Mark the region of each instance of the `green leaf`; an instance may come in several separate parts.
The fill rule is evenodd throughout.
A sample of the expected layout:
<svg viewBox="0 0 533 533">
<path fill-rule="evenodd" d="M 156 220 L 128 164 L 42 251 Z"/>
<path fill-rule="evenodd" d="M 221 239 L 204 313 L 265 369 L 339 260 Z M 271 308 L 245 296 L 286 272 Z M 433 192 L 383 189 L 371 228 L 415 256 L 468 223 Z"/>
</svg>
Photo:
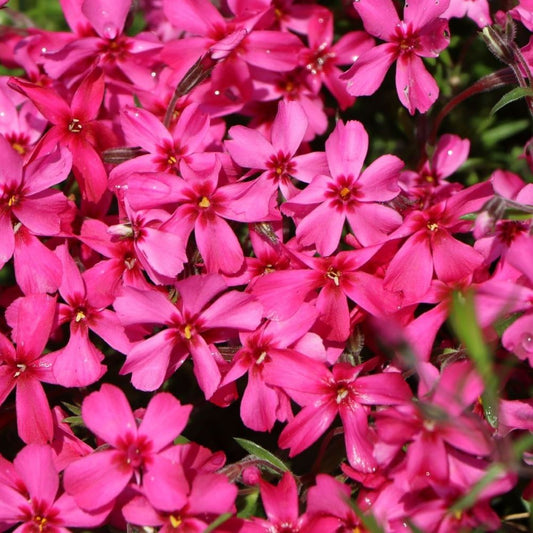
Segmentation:
<svg viewBox="0 0 533 533">
<path fill-rule="evenodd" d="M 492 361 L 492 354 L 484 338 L 476 318 L 473 292 L 462 293 L 456 290 L 452 297 L 452 309 L 449 319 L 451 326 L 468 353 L 485 385 L 485 389 L 482 397 L 485 416 L 492 426 L 496 428 L 498 421 L 498 379 L 494 371 Z"/>
<path fill-rule="evenodd" d="M 235 441 L 245 450 L 250 454 L 274 466 L 278 471 L 287 472 L 289 471 L 289 468 L 278 458 L 272 453 L 253 442 L 245 439 L 239 438 L 234 438 Z"/>
<path fill-rule="evenodd" d="M 259 494 L 259 490 L 255 490 L 245 496 L 244 501 L 245 502 L 244 507 L 236 514 L 240 518 L 248 518 L 252 516 L 257 516 L 257 511 Z"/>
<path fill-rule="evenodd" d="M 359 507 L 355 502 L 348 498 L 346 498 L 346 502 L 353 510 L 360 520 L 363 525 L 368 531 L 370 533 L 384 533 L 383 528 L 379 524 L 373 514 L 365 514 Z"/>
<path fill-rule="evenodd" d="M 521 98 L 528 97 L 533 97 L 533 89 L 526 87 L 517 87 L 504 95 L 493 107 L 490 112 L 491 115 L 493 115 L 502 108 L 510 103 L 515 101 Z"/>
<path fill-rule="evenodd" d="M 232 515 L 232 513 L 224 513 L 217 517 L 203 532 L 204 533 L 209 533 L 213 531 L 217 527 L 228 520 Z"/>
<path fill-rule="evenodd" d="M 62 420 L 63 422 L 68 424 L 71 426 L 78 426 L 80 427 L 85 425 L 81 416 L 70 416 L 72 417 L 67 417 Z"/>
<path fill-rule="evenodd" d="M 496 463 L 491 465 L 481 479 L 471 487 L 470 491 L 454 503 L 449 510 L 451 514 L 460 512 L 471 508 L 477 503 L 479 494 L 485 488 L 499 475 L 505 472 L 507 470 L 501 465 Z"/>
<path fill-rule="evenodd" d="M 526 119 L 503 123 L 493 128 L 482 133 L 481 136 L 482 141 L 486 146 L 488 148 L 495 146 L 502 141 L 528 128 L 531 122 L 527 119 Z"/>
<path fill-rule="evenodd" d="M 78 416 L 82 415 L 81 414 L 81 407 L 82 406 L 73 404 L 66 402 L 61 402 L 64 407 L 69 411 L 75 415 Z"/>
</svg>

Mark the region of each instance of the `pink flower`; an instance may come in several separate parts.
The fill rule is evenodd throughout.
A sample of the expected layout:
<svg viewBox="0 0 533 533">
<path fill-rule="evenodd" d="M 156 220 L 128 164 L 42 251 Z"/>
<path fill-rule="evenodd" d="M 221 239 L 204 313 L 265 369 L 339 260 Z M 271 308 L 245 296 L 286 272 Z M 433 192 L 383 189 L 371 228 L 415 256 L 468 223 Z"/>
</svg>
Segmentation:
<svg viewBox="0 0 533 533">
<path fill-rule="evenodd" d="M 411 0 L 404 6 L 404 20 L 400 21 L 392 0 L 355 0 L 354 6 L 361 17 L 365 28 L 368 33 L 387 42 L 363 53 L 354 64 L 341 78 L 347 81 L 347 89 L 349 93 L 356 96 L 373 94 L 381 84 L 390 66 L 397 60 L 396 75 L 396 89 L 401 102 L 413 115 L 417 108 L 421 113 L 425 113 L 438 97 L 439 89 L 435 81 L 424 67 L 421 57 L 438 57 L 439 53 L 449 45 L 448 21 L 440 17 L 448 7 L 449 0 L 430 2 L 426 0 Z"/>
<path fill-rule="evenodd" d="M 384 241 L 389 233 L 401 224 L 401 215 L 389 207 L 378 203 L 393 199 L 400 191 L 398 179 L 403 162 L 393 155 L 383 155 L 361 173 L 361 169 L 368 149 L 368 136 L 362 124 L 356 121 L 348 121 L 345 126 L 340 120 L 326 142 L 326 153 L 329 169 L 329 175 L 319 175 L 301 192 L 282 205 L 282 212 L 299 220 L 296 231 L 297 240 L 304 246 L 314 244 L 321 255 L 333 254 L 339 243 L 346 218 L 356 238 L 364 247 Z"/>
<path fill-rule="evenodd" d="M 160 455 L 182 431 L 186 424 L 192 407 L 183 405 L 169 393 L 160 393 L 152 397 L 139 425 L 136 420 L 125 395 L 119 388 L 105 383 L 99 391 L 92 393 L 86 397 L 82 405 L 82 417 L 88 429 L 109 446 L 84 457 L 70 464 L 65 470 L 64 481 L 66 491 L 73 496 L 80 507 L 87 510 L 96 510 L 111 503 L 125 488 L 134 476 L 139 484 L 143 473 L 143 481 L 150 477 L 150 468 L 157 468 L 163 461 L 162 468 L 168 468 L 168 461 Z M 165 488 L 161 487 L 163 493 Z"/>
<path fill-rule="evenodd" d="M 303 408 L 287 425 L 280 435 L 279 444 L 282 448 L 289 448 L 291 457 L 303 451 L 317 440 L 328 428 L 339 414 L 344 428 L 344 434 L 347 457 L 351 466 L 364 472 L 371 472 L 377 465 L 373 452 L 373 442 L 368 423 L 368 405 L 393 405 L 406 403 L 412 395 L 409 388 L 399 373 L 384 373 L 361 376 L 359 374 L 372 366 L 372 361 L 355 367 L 345 363 L 338 363 L 330 370 L 322 363 L 303 356 L 291 356 L 280 353 L 265 370 L 266 383 L 280 387 Z"/>
<path fill-rule="evenodd" d="M 42 355 L 53 325 L 56 305 L 55 298 L 42 294 L 35 294 L 15 300 L 6 311 L 6 319 L 12 330 L 12 336 L 16 348 L 0 333 L 0 406 L 16 386 L 16 401 L 18 434 L 25 443 L 45 443 L 51 441 L 53 434 L 52 416 L 46 395 L 40 382 L 55 383 L 50 358 Z"/>
<path fill-rule="evenodd" d="M 318 174 L 327 172 L 327 165 L 325 156 L 323 152 L 315 152 L 299 155 L 295 155 L 303 140 L 308 125 L 306 116 L 300 104 L 296 101 L 291 102 L 279 101 L 278 111 L 271 127 L 270 141 L 256 130 L 242 126 L 234 126 L 228 131 L 231 139 L 225 142 L 225 146 L 233 160 L 242 167 L 263 171 L 257 179 L 256 186 L 262 186 L 267 194 L 273 194 L 279 188 L 286 199 L 292 197 L 299 191 L 292 182 L 292 178 L 308 183 Z M 255 146 L 252 151 L 249 146 Z"/>
<path fill-rule="evenodd" d="M 8 480 L 0 480 L 0 527 L 4 532 L 4 525 L 11 526 L 17 524 L 21 524 L 16 530 L 22 532 L 39 532 L 62 533 L 68 531 L 67 527 L 71 528 L 92 528 L 101 525 L 109 511 L 109 508 L 89 513 L 82 511 L 76 504 L 71 496 L 60 489 L 60 483 L 59 474 L 54 465 L 52 450 L 48 445 L 30 444 L 21 450 L 13 462 L 13 468 L 10 473 Z"/>
<path fill-rule="evenodd" d="M 132 373 L 132 384 L 142 390 L 156 390 L 167 377 L 181 365 L 190 353 L 194 363 L 194 372 L 200 386 L 207 398 L 212 396 L 220 383 L 221 375 L 217 363 L 217 351 L 213 343 L 225 341 L 235 335 L 237 330 L 254 330 L 259 323 L 262 313 L 261 306 L 250 296 L 234 290 L 220 295 L 227 287 L 220 275 L 211 274 L 203 276 L 192 276 L 176 283 L 178 298 L 175 305 L 163 293 L 156 291 L 141 291 L 127 287 L 115 302 L 115 307 L 123 325 L 142 324 L 156 324 L 167 326 L 154 335 L 136 344 L 127 354 L 127 359 L 120 373 Z"/>
<path fill-rule="evenodd" d="M 13 78 L 9 81 L 10 86 L 28 97 L 45 117 L 51 122 L 52 126 L 41 139 L 37 149 L 46 153 L 58 143 L 67 148 L 73 155 L 73 169 L 82 190 L 83 197 L 92 202 L 98 202 L 107 188 L 107 174 L 97 149 L 112 144 L 115 134 L 100 121 L 96 120 L 104 95 L 104 83 L 103 74 L 100 69 L 93 69 L 84 79 L 72 97 L 70 105 L 53 89 L 39 86 L 21 79 Z"/>
</svg>

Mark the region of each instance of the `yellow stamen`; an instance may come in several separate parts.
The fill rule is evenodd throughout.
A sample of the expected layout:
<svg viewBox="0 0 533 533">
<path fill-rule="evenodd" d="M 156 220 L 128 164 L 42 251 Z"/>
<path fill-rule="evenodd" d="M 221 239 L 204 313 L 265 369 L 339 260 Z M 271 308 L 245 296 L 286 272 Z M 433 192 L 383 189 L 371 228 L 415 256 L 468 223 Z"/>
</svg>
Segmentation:
<svg viewBox="0 0 533 533">
<path fill-rule="evenodd" d="M 18 196 L 17 195 L 13 195 L 9 198 L 8 202 L 8 206 L 11 207 L 12 207 L 17 204 L 18 200 Z"/>
<path fill-rule="evenodd" d="M 339 404 L 346 398 L 349 392 L 347 388 L 341 387 L 337 392 L 336 403 Z"/>
<path fill-rule="evenodd" d="M 429 222 L 427 223 L 427 227 L 430 231 L 434 232 L 437 231 L 439 227 L 437 223 L 433 222 Z"/>
<path fill-rule="evenodd" d="M 184 328 L 183 334 L 186 339 L 189 340 L 192 338 L 192 330 L 191 326 L 187 324 Z"/>
<path fill-rule="evenodd" d="M 75 322 L 79 322 L 86 318 L 86 316 L 84 312 L 80 310 L 76 313 Z"/>
<path fill-rule="evenodd" d="M 341 190 L 339 193 L 342 199 L 344 200 L 350 195 L 351 191 L 349 188 L 345 187 L 341 189 Z"/>
<path fill-rule="evenodd" d="M 199 202 L 198 205 L 203 208 L 207 208 L 211 205 L 209 200 L 208 198 L 204 196 Z"/>
<path fill-rule="evenodd" d="M 172 154 L 171 156 L 169 156 L 167 161 L 169 165 L 174 165 L 177 161 L 176 156 L 175 158 Z"/>
<path fill-rule="evenodd" d="M 326 277 L 332 280 L 336 286 L 340 286 L 340 281 L 339 279 L 341 275 L 340 272 L 337 271 L 332 268 L 329 268 L 326 274 Z"/>
<path fill-rule="evenodd" d="M 173 528 L 176 528 L 180 526 L 182 522 L 182 520 L 179 516 L 177 517 L 173 516 L 175 515 L 170 515 L 169 518 L 171 524 Z"/>
<path fill-rule="evenodd" d="M 15 142 L 12 144 L 12 148 L 20 154 L 23 155 L 27 152 L 26 151 L 25 148 L 20 144 Z"/>
<path fill-rule="evenodd" d="M 73 118 L 71 122 L 68 127 L 69 131 L 73 133 L 78 133 L 82 131 L 82 124 L 81 124 L 79 119 Z"/>
</svg>

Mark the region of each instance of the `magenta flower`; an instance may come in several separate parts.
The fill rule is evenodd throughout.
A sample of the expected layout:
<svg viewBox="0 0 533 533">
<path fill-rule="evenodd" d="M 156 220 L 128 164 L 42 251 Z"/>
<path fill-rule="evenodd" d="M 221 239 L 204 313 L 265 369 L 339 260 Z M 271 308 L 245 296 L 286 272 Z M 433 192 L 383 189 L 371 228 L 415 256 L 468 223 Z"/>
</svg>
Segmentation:
<svg viewBox="0 0 533 533">
<path fill-rule="evenodd" d="M 163 468 L 168 468 L 168 460 L 161 457 L 160 453 L 170 446 L 186 425 L 192 407 L 183 405 L 169 393 L 160 393 L 152 397 L 139 425 L 137 422 L 125 395 L 119 388 L 105 383 L 99 391 L 93 393 L 86 397 L 82 405 L 82 416 L 85 424 L 99 439 L 108 444 L 106 448 L 86 456 L 70 464 L 65 470 L 64 481 L 66 491 L 73 496 L 79 506 L 87 510 L 96 510 L 111 503 L 126 487 L 133 477 L 139 484 L 143 473 L 143 481 L 150 477 L 150 470 L 163 461 Z"/>
<path fill-rule="evenodd" d="M 60 489 L 60 483 L 59 474 L 54 465 L 52 449 L 48 445 L 30 444 L 22 449 L 13 462 L 13 467 L 7 480 L 0 479 L 0 527 L 2 531 L 16 524 L 21 524 L 15 531 L 33 533 L 67 533 L 72 528 L 92 528 L 101 525 L 109 512 L 109 508 L 89 513 L 82 511 L 76 504 L 71 496 Z"/>
<path fill-rule="evenodd" d="M 228 480 L 224 475 L 205 472 L 189 472 L 186 477 L 180 464 L 168 461 L 155 464 L 150 470 L 150 474 L 143 483 L 144 495 L 135 497 L 124 506 L 123 513 L 128 522 L 145 526 L 161 526 L 160 533 L 203 533 L 210 524 L 219 516 L 225 513 L 232 513 L 236 510 L 234 504 L 237 493 L 237 487 Z"/>
<path fill-rule="evenodd" d="M 369 363 L 355 367 L 345 363 L 338 363 L 330 370 L 322 363 L 303 356 L 291 356 L 280 353 L 264 370 L 267 383 L 280 387 L 295 401 L 304 407 L 287 425 L 280 435 L 279 444 L 282 448 L 289 448 L 291 457 L 303 451 L 317 440 L 333 422 L 336 416 L 340 415 L 344 429 L 344 434 L 347 457 L 351 466 L 364 472 L 371 472 L 377 465 L 373 452 L 373 443 L 368 424 L 368 405 L 391 405 L 407 403 L 411 396 L 411 391 L 399 373 L 384 373 L 362 376 L 358 375 L 369 367 Z"/>
<path fill-rule="evenodd" d="M 54 89 L 40 86 L 18 78 L 12 78 L 9 83 L 11 87 L 25 95 L 30 99 L 52 126 L 41 139 L 37 149 L 45 153 L 58 144 L 67 148 L 73 155 L 73 170 L 79 183 L 84 198 L 92 202 L 98 202 L 107 188 L 107 174 L 98 152 L 100 148 L 113 145 L 114 133 L 100 121 L 96 120 L 104 95 L 104 83 L 103 74 L 100 69 L 94 69 L 84 79 L 73 95 L 69 105 Z"/>
<path fill-rule="evenodd" d="M 65 303 L 59 305 L 59 324 L 69 323 L 70 335 L 67 346 L 50 355 L 54 358 L 53 373 L 58 383 L 66 387 L 81 387 L 89 385 L 97 381 L 105 373 L 106 367 L 100 363 L 105 355 L 88 339 L 90 330 L 105 340 L 111 346 L 124 353 L 130 348 L 130 343 L 115 314 L 110 310 L 104 308 L 109 302 L 99 298 L 98 293 L 88 286 L 70 254 L 66 245 L 61 245 L 56 250 L 63 268 L 63 277 L 59 292 Z"/>
<path fill-rule="evenodd" d="M 408 214 L 400 228 L 391 234 L 389 238 L 408 237 L 390 263 L 384 279 L 386 288 L 392 291 L 403 291 L 407 303 L 412 303 L 422 298 L 429 288 L 435 273 L 436 278 L 446 283 L 459 282 L 471 276 L 484 262 L 483 256 L 473 248 L 455 238 L 452 234 L 468 231 L 469 227 L 460 217 L 464 214 L 475 211 L 481 207 L 488 196 L 488 187 L 484 183 L 464 190 L 448 199 L 435 204 L 423 211 L 413 211 Z"/>
<path fill-rule="evenodd" d="M 12 330 L 12 336 L 16 349 L 4 335 L 0 334 L 0 406 L 16 386 L 16 401 L 18 434 L 25 443 L 44 443 L 52 441 L 53 431 L 52 416 L 47 398 L 41 382 L 56 383 L 52 371 L 50 358 L 42 355 L 50 334 L 54 321 L 56 303 L 55 298 L 42 294 L 36 294 L 16 299 L 6 311 L 6 319 Z"/>
<path fill-rule="evenodd" d="M 55 149 L 49 154 L 34 160 L 24 167 L 22 158 L 10 145 L 4 137 L 0 134 L 0 151 L 2 155 L 2 165 L 0 169 L 0 269 L 11 258 L 15 249 L 15 234 L 22 223 L 32 234 L 46 236 L 58 235 L 61 230 L 62 215 L 68 210 L 67 200 L 63 194 L 52 187 L 66 179 L 71 167 L 72 159 L 65 150 Z"/>
<path fill-rule="evenodd" d="M 256 184 L 264 189 L 264 194 L 273 194 L 279 188 L 286 199 L 293 197 L 299 191 L 292 182 L 291 178 L 308 183 L 317 175 L 327 172 L 327 162 L 323 152 L 315 152 L 299 155 L 295 155 L 303 140 L 307 129 L 308 123 L 306 116 L 300 104 L 295 101 L 290 102 L 280 101 L 278 107 L 278 111 L 271 127 L 271 140 L 266 139 L 261 133 L 256 130 L 242 126 L 233 126 L 228 132 L 232 139 L 225 142 L 225 146 L 233 160 L 242 167 L 263 171 L 257 179 Z M 255 148 L 250 151 L 250 145 Z"/>
<path fill-rule="evenodd" d="M 326 155 L 329 167 L 329 175 L 319 175 L 301 192 L 282 205 L 282 212 L 297 219 L 301 219 L 297 226 L 296 235 L 299 242 L 305 246 L 314 244 L 321 255 L 331 255 L 339 244 L 345 220 L 347 219 L 356 239 L 363 245 L 367 246 L 384 241 L 389 233 L 401 224 L 401 215 L 391 208 L 379 203 L 393 199 L 400 191 L 398 179 L 403 162 L 393 155 L 383 155 L 361 173 L 361 168 L 368 149 L 368 136 L 362 124 L 356 121 L 348 121 L 345 126 L 340 120 L 326 142 Z"/>
<path fill-rule="evenodd" d="M 439 53 L 449 45 L 448 21 L 440 17 L 448 7 L 449 0 L 429 2 L 425 0 L 413 0 L 405 3 L 404 20 L 400 21 L 392 0 L 355 0 L 354 6 L 361 17 L 365 28 L 368 33 L 387 42 L 362 53 L 354 64 L 341 78 L 347 81 L 347 89 L 349 93 L 356 96 L 373 94 L 380 86 L 390 66 L 397 60 L 396 75 L 396 89 L 401 102 L 413 115 L 417 108 L 421 113 L 425 113 L 438 97 L 439 89 L 434 79 L 424 67 L 421 57 L 438 57 Z"/>
<path fill-rule="evenodd" d="M 135 344 L 129 352 L 121 373 L 132 373 L 132 382 L 136 388 L 143 390 L 156 390 L 166 378 L 182 364 L 190 353 L 194 363 L 194 372 L 200 386 L 207 398 L 211 397 L 220 384 L 221 376 L 216 360 L 217 352 L 213 343 L 226 341 L 239 331 L 254 330 L 261 321 L 262 307 L 250 296 L 234 290 L 220 295 L 227 287 L 221 276 L 213 274 L 202 276 L 192 276 L 176 283 L 178 298 L 175 305 L 163 293 L 155 291 L 141 291 L 131 288 L 125 288 L 114 304 L 123 325 L 142 324 L 156 324 L 167 326 L 152 336 Z"/>
</svg>

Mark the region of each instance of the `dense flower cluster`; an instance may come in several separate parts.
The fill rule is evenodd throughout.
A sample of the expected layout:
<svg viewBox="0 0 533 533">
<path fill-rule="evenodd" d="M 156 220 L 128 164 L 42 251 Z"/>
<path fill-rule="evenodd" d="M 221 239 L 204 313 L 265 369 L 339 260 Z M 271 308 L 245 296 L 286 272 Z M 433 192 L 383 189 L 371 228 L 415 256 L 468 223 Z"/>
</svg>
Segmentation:
<svg viewBox="0 0 533 533">
<path fill-rule="evenodd" d="M 521 48 L 513 41 L 512 17 L 527 31 L 532 31 L 531 2 L 523 0 L 508 13 L 490 13 L 487 0 L 408 0 L 401 15 L 393 0 L 361 0 L 340 7 L 347 23 L 339 36 L 332 10 L 313 1 L 283 0 L 59 0 L 70 32 L 1 27 L 0 62 L 19 75 L 0 77 L 0 302 L 5 318 L 0 324 L 0 423 L 4 436 L 17 430 L 0 454 L 0 531 L 65 532 L 70 528 L 141 527 L 168 532 L 256 532 L 299 533 L 385 531 L 449 532 L 499 528 L 502 516 L 492 504 L 512 490 L 526 501 L 533 497 L 531 443 L 524 441 L 533 430 L 532 376 L 533 354 L 533 184 L 507 169 L 497 169 L 478 183 L 466 185 L 453 176 L 469 155 L 470 141 L 455 134 L 423 131 L 419 164 L 410 167 L 397 155 L 368 156 L 372 142 L 363 122 L 338 115 L 380 89 L 393 63 L 398 103 L 411 115 L 427 112 L 439 99 L 439 85 L 423 58 L 437 59 L 450 43 L 449 19 L 468 16 L 486 33 L 490 49 L 506 61 L 527 102 L 533 101 L 531 43 Z M 195 422 L 195 408 L 207 401 L 223 409 L 239 401 L 241 422 L 256 433 L 275 432 L 280 452 L 255 446 L 253 455 L 229 463 L 223 450 L 213 450 L 179 435 Z M 313 465 L 286 467 L 311 447 Z M 260 495 L 262 506 L 242 508 L 248 495 Z M 478 317 L 469 324 L 454 324 L 453 316 Z M 133 17 L 142 17 L 143 31 L 131 31 Z M 526 159 L 533 170 L 531 151 L 526 146 Z"/>
</svg>

